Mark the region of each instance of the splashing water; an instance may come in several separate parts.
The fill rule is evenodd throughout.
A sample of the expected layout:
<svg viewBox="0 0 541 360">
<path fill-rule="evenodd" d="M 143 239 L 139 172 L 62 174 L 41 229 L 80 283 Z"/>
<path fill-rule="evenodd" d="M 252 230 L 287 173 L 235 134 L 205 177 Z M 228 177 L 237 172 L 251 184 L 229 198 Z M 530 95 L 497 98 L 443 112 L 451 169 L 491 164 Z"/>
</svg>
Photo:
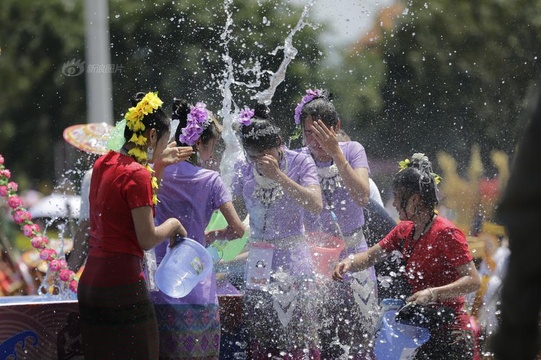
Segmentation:
<svg viewBox="0 0 541 360">
<path fill-rule="evenodd" d="M 230 187 L 233 174 L 233 167 L 237 160 L 243 158 L 243 154 L 240 148 L 239 141 L 235 134 L 233 127 L 233 120 L 238 113 L 238 108 L 232 114 L 232 97 L 231 86 L 235 81 L 233 71 L 233 61 L 229 53 L 229 43 L 231 40 L 231 35 L 233 23 L 232 14 L 229 8 L 233 0 L 224 0 L 224 10 L 226 14 L 226 23 L 223 31 L 221 35 L 222 44 L 224 47 L 224 53 L 222 57 L 225 62 L 226 66 L 224 73 L 224 78 L 220 86 L 223 97 L 222 108 L 219 112 L 223 119 L 223 128 L 222 137 L 225 143 L 225 149 L 220 166 L 220 172 L 225 184 Z"/>
<path fill-rule="evenodd" d="M 263 75 L 270 74 L 270 83 L 268 89 L 256 93 L 252 98 L 257 100 L 260 104 L 270 105 L 277 88 L 285 79 L 287 68 L 298 52 L 293 45 L 293 36 L 307 25 L 304 21 L 314 1 L 312 0 L 306 5 L 296 25 L 287 36 L 283 45 L 276 48 L 269 55 L 276 56 L 279 50 L 283 50 L 283 59 L 277 71 L 262 70 L 259 61 L 251 68 L 242 68 L 245 74 L 253 74 L 254 78 L 251 82 L 240 82 L 235 79 L 233 59 L 230 55 L 229 46 L 232 36 L 233 20 L 230 8 L 233 0 L 224 0 L 224 10 L 226 14 L 226 22 L 221 37 L 221 44 L 224 49 L 222 58 L 225 63 L 225 68 L 220 88 L 223 98 L 222 107 L 219 113 L 223 119 L 223 128 L 222 137 L 225 143 L 225 148 L 220 165 L 220 173 L 226 186 L 231 186 L 235 162 L 246 159 L 233 125 L 240 111 L 239 106 L 233 102 L 232 87 L 234 85 L 246 89 L 258 88 L 261 83 L 260 79 Z M 282 324 L 288 324 L 291 316 L 286 310 L 279 313 L 279 319 Z M 234 358 L 246 359 L 245 344 L 234 354 Z"/>
<path fill-rule="evenodd" d="M 263 91 L 257 93 L 254 97 L 260 104 L 270 105 L 277 87 L 284 81 L 287 69 L 291 61 L 296 57 L 298 50 L 293 45 L 293 38 L 295 34 L 309 24 L 304 22 L 305 17 L 307 16 L 310 9 L 314 5 L 314 0 L 313 0 L 306 4 L 300 17 L 295 27 L 291 31 L 286 38 L 283 45 L 276 48 L 271 54 L 271 55 L 275 56 L 279 50 L 283 50 L 284 54 L 284 57 L 276 73 L 271 75 L 269 88 Z"/>
<path fill-rule="evenodd" d="M 314 0 L 310 0 L 304 7 L 303 11 L 296 25 L 285 38 L 283 46 L 276 47 L 269 55 L 276 56 L 279 50 L 283 50 L 284 56 L 282 61 L 277 71 L 273 72 L 269 70 L 262 70 L 258 62 L 253 68 L 248 69 L 244 69 L 244 73 L 250 73 L 254 74 L 255 78 L 251 83 L 235 81 L 233 60 L 229 52 L 229 44 L 232 38 L 231 35 L 233 24 L 232 14 L 230 7 L 232 0 L 224 0 L 224 10 L 226 14 L 226 22 L 221 37 L 224 53 L 222 57 L 226 65 L 223 76 L 223 80 L 220 85 L 221 92 L 223 96 L 222 107 L 219 113 L 223 119 L 223 128 L 222 137 L 225 143 L 225 149 L 220 166 L 220 172 L 225 184 L 230 187 L 232 180 L 234 163 L 245 158 L 238 139 L 235 134 L 233 123 L 237 117 L 239 112 L 239 108 L 232 99 L 232 93 L 231 86 L 234 85 L 250 89 L 260 86 L 260 78 L 265 74 L 270 74 L 270 83 L 268 88 L 255 94 L 252 98 L 257 100 L 260 104 L 270 105 L 275 92 L 277 88 L 285 79 L 286 72 L 289 65 L 296 56 L 298 51 L 293 45 L 293 38 L 295 34 L 306 26 L 313 26 L 304 21 L 314 3 Z"/>
</svg>

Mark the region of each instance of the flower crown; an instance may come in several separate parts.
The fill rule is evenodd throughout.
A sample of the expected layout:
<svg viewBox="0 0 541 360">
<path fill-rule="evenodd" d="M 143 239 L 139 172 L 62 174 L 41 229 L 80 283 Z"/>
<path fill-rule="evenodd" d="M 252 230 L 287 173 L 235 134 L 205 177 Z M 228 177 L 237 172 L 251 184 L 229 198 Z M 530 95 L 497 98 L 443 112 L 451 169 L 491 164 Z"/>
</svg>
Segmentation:
<svg viewBox="0 0 541 360">
<path fill-rule="evenodd" d="M 210 118 L 204 102 L 198 102 L 195 106 L 191 107 L 191 109 L 187 117 L 187 123 L 186 127 L 182 128 L 182 132 L 179 136 L 179 142 L 192 146 L 195 144 L 200 137 L 204 129 L 208 124 Z"/>
<path fill-rule="evenodd" d="M 250 125 L 255 114 L 255 111 L 245 106 L 244 109 L 243 109 L 239 112 L 238 121 L 241 126 L 246 126 Z"/>
<path fill-rule="evenodd" d="M 60 281 L 64 282 L 73 293 L 77 293 L 78 281 L 78 277 L 73 271 L 68 268 L 66 260 L 58 254 L 56 250 L 51 247 L 49 240 L 41 231 L 39 225 L 32 222 L 31 215 L 24 206 L 23 201 L 17 194 L 18 186 L 17 182 L 10 182 L 11 172 L 4 167 L 4 158 L 0 154 L 0 196 L 7 198 L 7 203 L 10 209 L 15 223 L 18 224 L 24 236 L 30 238 L 31 244 L 39 253 L 40 259 L 47 262 L 49 271 L 56 273 Z"/>
<path fill-rule="evenodd" d="M 143 134 L 145 127 L 143 120 L 145 116 L 152 113 L 163 105 L 163 101 L 158 96 L 156 92 L 148 92 L 137 104 L 135 107 L 129 108 L 125 116 L 126 122 L 126 126 L 134 133 L 128 142 L 133 142 L 136 146 L 129 150 L 128 154 L 134 157 L 138 163 L 146 167 L 151 175 L 151 183 L 153 191 L 153 195 L 152 199 L 154 205 L 158 203 L 156 192 L 158 185 L 157 179 L 154 175 L 154 171 L 147 163 L 148 160 L 146 151 L 142 147 L 146 145 L 147 138 Z"/>
<path fill-rule="evenodd" d="M 144 116 L 152 113 L 159 108 L 160 108 L 163 102 L 157 95 L 157 93 L 149 92 L 139 101 L 135 107 L 129 108 L 125 116 L 126 122 L 126 126 L 134 133 L 129 141 L 137 145 L 129 151 L 129 154 L 135 157 L 139 163 L 144 163 L 147 159 L 146 152 L 141 148 L 146 144 L 147 138 L 142 134 L 145 130 L 145 126 L 142 121 Z"/>
<path fill-rule="evenodd" d="M 428 157 L 424 155 L 426 154 L 420 153 L 415 153 L 414 155 L 413 153 L 411 160 L 410 159 L 406 159 L 402 161 L 399 161 L 399 172 L 403 171 L 404 170 L 413 165 L 412 161 L 415 162 L 424 162 L 428 163 L 429 162 Z M 437 186 L 441 181 L 441 177 L 437 174 L 433 172 L 430 172 L 430 175 L 434 177 L 434 181 Z"/>
<path fill-rule="evenodd" d="M 294 117 L 296 126 L 301 124 L 301 116 L 302 110 L 305 104 L 313 100 L 322 96 L 323 96 L 323 91 L 319 89 L 311 90 L 313 89 L 307 89 L 306 91 L 306 95 L 302 98 L 300 102 L 295 109 L 295 113 Z"/>
</svg>

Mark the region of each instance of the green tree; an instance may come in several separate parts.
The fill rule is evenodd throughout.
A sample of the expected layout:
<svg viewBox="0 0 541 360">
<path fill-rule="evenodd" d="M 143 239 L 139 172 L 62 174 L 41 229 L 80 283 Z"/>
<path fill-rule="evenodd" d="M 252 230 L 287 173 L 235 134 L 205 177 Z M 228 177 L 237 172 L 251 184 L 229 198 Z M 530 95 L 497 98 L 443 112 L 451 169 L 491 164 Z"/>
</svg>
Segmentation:
<svg viewBox="0 0 541 360">
<path fill-rule="evenodd" d="M 24 188 L 31 185 L 36 186 L 43 180 L 47 183 L 52 183 L 54 167 L 54 145 L 62 136 L 62 131 L 68 124 L 85 122 L 84 80 L 82 76 L 70 78 L 62 74 L 63 64 L 73 58 L 84 58 L 83 50 L 84 30 L 82 21 L 82 2 L 78 1 L 46 0 L 38 2 L 30 0 L 5 0 L 0 3 L 0 83 L 3 89 L 0 99 L 0 152 L 5 156 L 7 166 Z"/>
<path fill-rule="evenodd" d="M 487 153 L 494 148 L 511 153 L 516 145 L 517 135 L 527 120 L 525 102 L 537 83 L 540 70 L 538 56 L 540 48 L 541 24 L 538 15 L 541 3 L 533 0 L 514 2 L 494 0 L 484 2 L 463 0 L 440 0 L 422 1 L 412 0 L 404 4 L 391 29 L 383 29 L 376 46 L 362 48 L 345 60 L 356 71 L 350 81 L 366 89 L 345 93 L 345 88 L 339 88 L 339 95 L 348 101 L 348 120 L 356 119 L 356 132 L 375 157 L 384 158 L 409 155 L 413 151 L 421 151 L 432 154 L 442 149 L 460 158 L 468 159 L 472 144 L 480 143 L 487 166 Z M 379 89 L 379 98 L 365 95 L 366 90 L 373 96 L 372 89 Z M 351 100 L 353 95 L 358 101 Z"/>
<path fill-rule="evenodd" d="M 73 60 L 84 61 L 84 37 L 83 0 L 46 0 L 39 2 L 28 0 L 3 0 L 0 5 L 0 82 L 6 90 L 0 100 L 0 150 L 19 182 L 26 176 L 28 186 L 44 181 L 52 184 L 54 180 L 55 143 L 62 144 L 62 132 L 67 126 L 86 122 L 85 76 L 67 76 L 62 73 L 64 63 Z M 114 111 L 115 120 L 119 120 L 130 105 L 128 99 L 137 91 L 157 90 L 168 106 L 174 97 L 184 97 L 191 101 L 204 100 L 214 112 L 221 108 L 222 95 L 218 87 L 225 69 L 223 60 L 224 46 L 221 37 L 227 20 L 223 1 L 158 1 L 118 0 L 109 2 L 110 23 L 111 61 L 117 71 L 112 75 Z M 229 49 L 235 65 L 235 77 L 240 82 L 253 82 L 256 78 L 246 69 L 261 68 L 260 85 L 250 89 L 237 84 L 232 88 L 234 100 L 238 105 L 248 104 L 256 92 L 267 88 L 270 71 L 277 70 L 283 55 L 282 51 L 270 54 L 277 47 L 283 45 L 284 40 L 301 15 L 302 8 L 275 0 L 267 1 L 236 1 L 230 4 L 233 24 Z M 318 32 L 311 27 L 305 27 L 294 38 L 293 44 L 299 52 L 288 70 L 285 82 L 278 88 L 272 104 L 273 114 L 280 122 L 285 133 L 291 129 L 295 98 L 302 91 L 307 79 L 317 79 L 321 52 L 316 41 Z M 68 146 L 66 151 L 75 151 Z"/>
<path fill-rule="evenodd" d="M 162 98 L 169 104 L 174 97 L 182 97 L 191 101 L 204 100 L 214 112 L 221 108 L 223 98 L 220 88 L 226 66 L 223 57 L 225 51 L 224 38 L 224 29 L 227 19 L 223 1 L 212 0 L 204 2 L 163 2 L 135 4 L 129 1 L 119 1 L 111 4 L 111 37 L 113 62 L 122 65 L 122 73 L 115 81 L 115 114 L 120 116 L 128 105 L 127 98 L 136 91 L 158 89 Z M 275 56 L 269 53 L 283 44 L 284 40 L 301 15 L 302 9 L 274 0 L 265 2 L 249 1 L 237 1 L 230 4 L 229 9 L 232 15 L 231 39 L 228 43 L 229 53 L 235 65 L 234 74 L 237 84 L 233 86 L 233 101 L 239 106 L 250 104 L 255 93 L 268 87 L 269 73 L 277 70 L 282 60 L 283 52 L 279 50 Z M 316 33 L 311 27 L 304 27 L 294 38 L 294 45 L 299 52 L 287 72 L 286 81 L 277 89 L 272 106 L 273 116 L 289 131 L 294 105 L 291 101 L 294 93 L 299 93 L 303 79 L 316 76 L 321 52 L 316 41 Z M 240 83 L 259 83 L 251 88 Z"/>
</svg>

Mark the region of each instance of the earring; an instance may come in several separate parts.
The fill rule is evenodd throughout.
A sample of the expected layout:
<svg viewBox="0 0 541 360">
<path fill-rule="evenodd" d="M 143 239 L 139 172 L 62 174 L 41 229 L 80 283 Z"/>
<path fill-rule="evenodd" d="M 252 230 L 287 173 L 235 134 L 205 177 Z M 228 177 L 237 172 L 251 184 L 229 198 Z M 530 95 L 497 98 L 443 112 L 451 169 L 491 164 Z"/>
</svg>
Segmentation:
<svg viewBox="0 0 541 360">
<path fill-rule="evenodd" d="M 154 150 L 150 145 L 147 149 L 146 153 L 147 157 L 148 160 L 152 160 L 153 159 L 154 151 Z"/>
</svg>

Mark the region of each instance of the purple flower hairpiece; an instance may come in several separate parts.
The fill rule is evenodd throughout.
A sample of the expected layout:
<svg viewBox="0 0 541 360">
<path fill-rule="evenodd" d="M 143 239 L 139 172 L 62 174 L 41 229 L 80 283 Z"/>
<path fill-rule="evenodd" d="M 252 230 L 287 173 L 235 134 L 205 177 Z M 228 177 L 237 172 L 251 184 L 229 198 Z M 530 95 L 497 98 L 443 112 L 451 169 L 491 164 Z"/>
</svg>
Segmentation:
<svg viewBox="0 0 541 360">
<path fill-rule="evenodd" d="M 305 104 L 323 95 L 323 91 L 319 89 L 314 90 L 310 89 L 306 89 L 306 95 L 302 98 L 300 104 L 299 102 L 297 106 L 295 109 L 295 113 L 294 117 L 296 126 L 301 124 L 301 120 L 300 118 L 302 110 Z"/>
<path fill-rule="evenodd" d="M 243 126 L 246 126 L 251 124 L 253 116 L 254 116 L 255 112 L 254 110 L 249 108 L 245 105 L 244 109 L 239 112 L 238 122 Z"/>
<path fill-rule="evenodd" d="M 209 119 L 208 111 L 207 111 L 205 102 L 199 102 L 194 105 L 187 116 L 187 125 L 182 129 L 182 133 L 179 137 L 179 141 L 185 144 L 192 146 L 195 144 L 201 135 L 206 124 Z"/>
</svg>

